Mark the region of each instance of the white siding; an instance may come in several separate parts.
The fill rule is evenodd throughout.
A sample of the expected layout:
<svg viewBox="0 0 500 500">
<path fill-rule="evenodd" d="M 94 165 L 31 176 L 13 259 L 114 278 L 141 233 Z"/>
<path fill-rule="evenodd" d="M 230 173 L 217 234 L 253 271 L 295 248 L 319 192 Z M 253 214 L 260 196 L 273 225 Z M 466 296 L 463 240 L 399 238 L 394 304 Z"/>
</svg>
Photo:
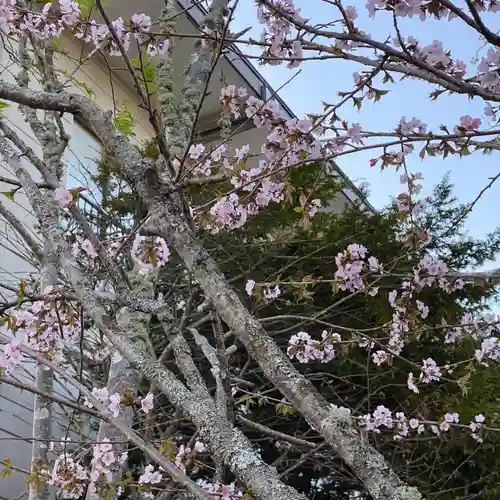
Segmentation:
<svg viewBox="0 0 500 500">
<path fill-rule="evenodd" d="M 142 110 L 138 110 L 135 95 L 118 82 L 111 79 L 109 72 L 94 61 L 88 62 L 76 71 L 82 53 L 78 43 L 72 40 L 64 40 L 66 54 L 57 57 L 57 67 L 74 76 L 79 82 L 83 82 L 93 90 L 96 103 L 104 109 L 113 109 L 115 104 L 126 102 L 135 113 L 136 124 L 134 140 L 139 143 L 151 137 L 147 114 Z M 10 457 L 13 466 L 26 470 L 30 468 L 31 444 L 24 439 L 31 436 L 32 409 L 33 397 L 31 393 L 0 383 L 0 460 Z M 0 216 L 0 285 L 6 283 L 17 288 L 20 280 L 32 274 L 36 277 L 36 269 L 25 260 L 28 253 L 22 241 Z M 83 184 L 87 186 L 88 176 L 82 176 L 85 165 L 95 167 L 95 162 L 91 160 L 97 157 L 98 142 L 73 120 L 72 115 L 65 115 L 64 120 L 67 133 L 72 137 L 66 156 L 71 168 L 66 182 L 71 186 Z M 20 136 L 37 154 L 41 153 L 39 144 L 34 139 L 29 127 L 15 104 L 4 110 L 3 116 Z M 0 481 L 0 499 L 14 500 L 26 489 L 26 475 L 16 471 L 11 477 Z M 25 196 L 20 192 L 15 195 L 14 203 L 2 195 L 1 201 L 29 227 L 33 226 L 34 219 L 31 208 Z M 15 83 L 14 78 L 20 68 L 10 60 L 7 50 L 2 50 L 0 57 L 0 78 L 5 81 Z M 65 436 L 64 424 L 67 420 L 67 416 L 63 415 L 59 407 L 54 404 L 54 435 Z M 21 381 L 33 384 L 34 365 L 30 362 L 14 374 Z M 16 178 L 7 166 L 0 162 L 0 177 Z M 55 386 L 60 395 L 67 395 L 68 388 L 58 381 Z M 15 298 L 15 294 L 0 287 L 0 298 Z M 0 182 L 0 191 L 11 191 L 14 186 Z M 31 173 L 36 180 L 41 180 L 34 168 Z M 74 87 L 73 92 L 84 93 L 78 87 Z M 38 88 L 35 84 L 31 84 L 30 88 Z M 33 232 L 34 238 L 39 237 Z"/>
</svg>

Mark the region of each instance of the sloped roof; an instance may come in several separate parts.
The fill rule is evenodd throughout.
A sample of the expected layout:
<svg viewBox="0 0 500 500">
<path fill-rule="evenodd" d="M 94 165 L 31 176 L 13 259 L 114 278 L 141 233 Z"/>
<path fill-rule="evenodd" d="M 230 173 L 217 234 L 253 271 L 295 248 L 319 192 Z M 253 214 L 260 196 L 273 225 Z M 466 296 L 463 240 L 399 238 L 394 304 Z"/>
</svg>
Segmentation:
<svg viewBox="0 0 500 500">
<path fill-rule="evenodd" d="M 287 104 L 281 98 L 262 75 L 241 52 L 235 44 L 232 44 L 230 53 L 223 55 L 228 62 L 247 84 L 261 99 L 265 101 L 271 98 L 277 100 L 289 120 L 297 117 Z M 375 209 L 361 192 L 333 160 L 331 161 L 332 169 L 348 184 L 349 188 L 343 189 L 342 193 L 350 204 L 359 199 L 369 211 L 376 213 Z M 205 9 L 200 3 L 193 0 L 177 0 L 178 5 L 184 11 L 187 18 L 196 26 L 200 25 L 206 13 Z"/>
</svg>

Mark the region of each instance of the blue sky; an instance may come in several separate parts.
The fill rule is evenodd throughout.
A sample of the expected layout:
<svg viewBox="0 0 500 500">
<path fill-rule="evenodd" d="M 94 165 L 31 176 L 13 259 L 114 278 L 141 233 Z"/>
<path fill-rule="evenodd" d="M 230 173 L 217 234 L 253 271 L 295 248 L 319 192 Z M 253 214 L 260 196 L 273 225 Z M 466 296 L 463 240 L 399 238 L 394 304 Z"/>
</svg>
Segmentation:
<svg viewBox="0 0 500 500">
<path fill-rule="evenodd" d="M 399 83 L 396 78 L 396 84 L 384 86 L 391 91 L 378 104 L 368 100 L 359 111 L 347 103 L 340 115 L 351 122 L 359 122 L 363 127 L 372 131 L 384 131 L 393 130 L 403 115 L 408 118 L 415 117 L 427 123 L 429 129 L 439 133 L 438 124 L 446 124 L 451 131 L 459 121 L 461 116 L 466 114 L 483 119 L 483 127 L 487 122 L 483 116 L 484 102 L 477 98 L 471 101 L 465 96 L 444 96 L 432 102 L 427 95 L 435 88 L 425 83 L 407 80 Z M 281 96 L 300 118 L 306 113 L 322 112 L 322 100 L 333 104 L 338 100 L 337 92 L 353 90 L 352 73 L 363 69 L 360 65 L 350 62 L 338 61 L 313 61 L 304 63 L 300 66 L 301 72 L 280 92 Z M 477 153 L 465 158 L 450 157 L 445 160 L 427 157 L 422 162 L 418 156 L 419 147 L 407 164 L 410 171 L 424 173 L 423 194 L 430 192 L 448 170 L 457 196 L 462 202 L 472 201 L 488 182 L 488 178 L 500 172 L 500 153 L 487 156 Z M 473 72 L 475 66 L 473 61 L 482 45 L 477 35 L 460 20 L 442 21 L 411 19 L 406 18 L 401 20 L 402 36 L 414 36 L 426 45 L 441 39 L 446 49 L 452 50 L 452 57 L 462 59 Z M 367 161 L 375 154 L 368 152 L 344 156 L 338 163 L 347 175 L 356 183 L 367 181 L 370 186 L 370 200 L 377 209 L 385 205 L 403 189 L 394 170 L 387 170 L 381 173 L 379 168 L 370 168 Z M 500 182 L 486 192 L 468 220 L 467 229 L 472 236 L 480 237 L 493 230 L 498 223 L 497 215 L 500 211 Z M 369 33 L 377 40 L 384 40 L 388 35 L 392 35 L 390 14 L 379 12 L 374 20 L 368 17 L 364 0 L 352 0 L 343 4 L 355 6 L 358 10 L 357 26 Z M 317 23 L 331 21 L 339 17 L 336 8 L 319 0 L 296 0 L 295 4 L 302 9 L 301 15 Z M 232 30 L 237 31 L 252 26 L 248 35 L 258 39 L 262 26 L 257 22 L 254 0 L 240 0 Z M 283 65 L 278 67 L 260 66 L 259 70 L 274 88 L 283 85 L 298 69 L 289 70 Z M 494 32 L 500 29 L 500 13 L 485 18 Z M 488 268 L 500 264 L 500 257 L 496 263 L 488 264 Z"/>
</svg>

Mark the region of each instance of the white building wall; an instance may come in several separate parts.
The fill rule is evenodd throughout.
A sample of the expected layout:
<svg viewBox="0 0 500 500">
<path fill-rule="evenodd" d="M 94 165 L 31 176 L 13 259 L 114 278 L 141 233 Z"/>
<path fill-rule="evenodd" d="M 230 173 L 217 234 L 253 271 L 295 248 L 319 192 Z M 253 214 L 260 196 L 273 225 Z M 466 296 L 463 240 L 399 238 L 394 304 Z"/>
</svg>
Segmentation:
<svg viewBox="0 0 500 500">
<path fill-rule="evenodd" d="M 151 137 L 150 128 L 146 113 L 137 107 L 138 103 L 135 95 L 115 80 L 112 84 L 109 72 L 94 61 L 88 62 L 78 69 L 78 63 L 81 59 L 82 52 L 78 42 L 73 40 L 64 40 L 65 55 L 57 57 L 57 67 L 92 89 L 96 103 L 104 109 L 113 109 L 115 105 L 127 102 L 131 110 L 134 110 L 136 123 L 134 140 L 139 143 Z M 9 458 L 13 466 L 28 472 L 30 467 L 31 444 L 25 437 L 31 437 L 33 394 L 0 382 L 0 461 Z M 18 289 L 20 279 L 37 275 L 36 270 L 29 262 L 29 253 L 21 239 L 9 225 L 0 216 L 0 302 L 6 299 L 15 299 L 15 293 L 1 287 L 5 284 Z M 73 119 L 72 115 L 64 115 L 64 123 L 68 134 L 75 138 L 69 147 L 65 158 L 74 165 L 78 163 L 87 164 L 92 153 L 85 141 L 88 136 Z M 3 111 L 2 117 L 39 156 L 41 149 L 16 105 L 12 105 Z M 0 194 L 2 203 L 31 229 L 34 237 L 40 239 L 33 227 L 35 219 L 30 204 L 21 191 L 15 195 L 14 202 Z M 26 490 L 26 473 L 15 471 L 12 476 L 0 480 L 0 499 L 15 500 Z M 15 84 L 15 76 L 19 70 L 18 65 L 10 59 L 8 51 L 2 49 L 0 57 L 0 79 Z M 65 426 L 69 413 L 64 414 L 60 407 L 53 405 L 53 426 L 55 436 L 66 436 Z M 14 375 L 19 381 L 33 385 L 34 362 L 26 362 L 23 368 L 16 371 Z M 7 165 L 0 163 L 0 176 L 8 178 L 16 178 Z M 68 396 L 68 387 L 56 379 L 56 392 L 62 396 Z M 10 191 L 15 187 L 4 182 L 0 182 L 0 192 Z M 84 178 L 78 176 L 78 180 L 66 179 L 71 186 L 84 182 Z M 40 175 L 33 168 L 31 173 L 36 181 L 40 180 Z M 73 92 L 84 93 L 78 87 L 73 85 Z M 36 85 L 32 83 L 29 88 L 37 89 Z M 0 464 L 0 471 L 4 467 Z"/>
</svg>

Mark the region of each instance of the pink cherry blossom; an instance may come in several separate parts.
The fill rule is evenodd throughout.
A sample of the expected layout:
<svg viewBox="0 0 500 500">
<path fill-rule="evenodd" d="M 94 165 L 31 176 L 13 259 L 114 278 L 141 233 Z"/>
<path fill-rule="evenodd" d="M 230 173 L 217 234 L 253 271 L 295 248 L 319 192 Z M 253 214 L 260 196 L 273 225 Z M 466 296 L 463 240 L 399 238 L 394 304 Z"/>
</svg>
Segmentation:
<svg viewBox="0 0 500 500">
<path fill-rule="evenodd" d="M 23 355 L 19 347 L 19 341 L 13 339 L 11 342 L 3 345 L 3 356 L 0 356 L 0 368 L 4 369 L 8 372 L 12 371 L 14 368 L 21 365 L 23 357 Z"/>
<path fill-rule="evenodd" d="M 372 359 L 375 364 L 379 366 L 386 362 L 390 359 L 390 355 L 387 351 L 381 350 L 376 350 L 372 355 Z"/>
<path fill-rule="evenodd" d="M 67 207 L 71 205 L 73 200 L 71 193 L 67 190 L 63 188 L 56 188 L 54 191 L 54 199 L 63 207 Z"/>
<path fill-rule="evenodd" d="M 149 392 L 141 401 L 141 408 L 144 413 L 148 413 L 154 408 L 154 404 L 153 400 L 154 396 L 153 393 Z"/>
<path fill-rule="evenodd" d="M 131 256 L 134 261 L 142 272 L 147 273 L 158 267 L 165 266 L 169 260 L 170 251 L 164 239 L 159 237 L 147 237 L 136 234 L 131 249 Z"/>
<path fill-rule="evenodd" d="M 86 239 L 82 241 L 81 247 L 82 249 L 89 257 L 95 258 L 99 257 L 97 252 L 90 241 Z"/>
<path fill-rule="evenodd" d="M 95 388 L 93 388 L 92 393 L 92 395 L 102 403 L 107 403 L 109 398 L 109 393 L 108 389 L 105 387 L 101 389 Z"/>
<path fill-rule="evenodd" d="M 346 16 L 348 20 L 352 22 L 353 21 L 358 18 L 358 13 L 356 7 L 350 6 L 349 6 L 344 9 L 344 11 Z"/>
<path fill-rule="evenodd" d="M 484 339 L 482 341 L 480 349 L 476 349 L 475 356 L 478 362 L 482 363 L 483 365 L 488 366 L 488 360 L 495 361 L 500 361 L 500 339 L 492 336 Z"/>
<path fill-rule="evenodd" d="M 358 123 L 353 123 L 351 127 L 347 130 L 348 137 L 350 137 L 353 143 L 357 144 L 361 143 L 361 134 L 362 128 L 360 124 Z"/>
<path fill-rule="evenodd" d="M 310 335 L 306 332 L 299 332 L 291 337 L 289 341 L 289 346 L 287 350 L 288 356 L 292 359 L 294 358 L 301 363 L 307 363 L 310 361 L 318 361 L 323 363 L 327 363 L 335 358 L 335 351 L 334 344 L 341 342 L 341 338 L 339 334 L 335 333 L 330 333 L 324 329 L 321 336 L 321 341 L 312 339 Z"/>
<path fill-rule="evenodd" d="M 233 229 L 241 227 L 246 223 L 248 215 L 248 211 L 246 207 L 240 204 L 239 198 L 234 192 L 230 195 L 222 198 L 211 207 L 210 213 L 214 218 L 217 225 L 224 228 Z"/>
<path fill-rule="evenodd" d="M 147 47 L 147 55 L 150 57 L 154 57 L 160 55 L 166 55 L 169 49 L 169 42 L 170 41 L 166 40 L 165 41 L 158 43 L 149 43 Z"/>
<path fill-rule="evenodd" d="M 145 467 L 144 473 L 140 475 L 138 482 L 140 484 L 156 484 L 160 483 L 162 479 L 162 475 L 159 471 L 155 471 L 154 465 L 150 464 Z"/>
<path fill-rule="evenodd" d="M 197 144 L 195 145 L 191 145 L 188 153 L 190 158 L 193 159 L 199 159 L 204 152 L 206 147 L 202 144 Z"/>
<path fill-rule="evenodd" d="M 318 212 L 322 205 L 321 200 L 317 199 L 312 199 L 307 208 L 307 212 L 310 218 L 314 217 Z"/>
<path fill-rule="evenodd" d="M 429 383 L 433 381 L 438 381 L 442 378 L 442 373 L 439 367 L 436 363 L 432 358 L 427 358 L 423 363 L 421 369 L 420 379 L 425 383 Z"/>
<path fill-rule="evenodd" d="M 483 438 L 481 434 L 481 432 L 483 425 L 485 421 L 485 418 L 483 414 L 479 414 L 475 416 L 473 421 L 469 424 L 469 427 L 471 431 L 471 437 L 476 441 L 480 443 L 483 442 Z"/>
<path fill-rule="evenodd" d="M 234 483 L 227 485 L 222 484 L 217 482 L 216 483 L 212 483 L 202 479 L 199 483 L 200 486 L 209 493 L 212 494 L 214 499 L 229 500 L 235 500 L 239 499 L 243 497 L 243 492 L 239 491 L 236 487 Z"/>
<path fill-rule="evenodd" d="M 473 131 L 479 129 L 481 125 L 481 119 L 479 118 L 473 118 L 469 115 L 465 115 L 460 118 L 460 127 L 464 128 L 467 131 Z"/>
<path fill-rule="evenodd" d="M 281 295 L 281 291 L 279 286 L 275 285 L 274 287 L 268 287 L 264 289 L 264 295 L 265 299 L 269 301 L 275 299 Z"/>
<path fill-rule="evenodd" d="M 415 383 L 415 379 L 413 373 L 409 373 L 408 375 L 407 384 L 408 388 L 412 391 L 416 393 L 419 393 L 419 390 Z"/>
<path fill-rule="evenodd" d="M 109 403 L 109 409 L 112 413 L 113 414 L 113 418 L 117 418 L 119 416 L 120 410 L 121 395 L 119 393 L 115 393 L 109 396 L 110 405 Z"/>
<path fill-rule="evenodd" d="M 199 441 L 196 441 L 194 447 L 194 449 L 199 453 L 203 453 L 205 450 L 206 452 L 206 447 L 203 442 Z"/>
<path fill-rule="evenodd" d="M 414 117 L 410 120 L 406 120 L 406 117 L 403 116 L 399 123 L 399 130 L 402 135 L 421 134 L 426 134 L 427 130 L 427 125 L 420 120 Z"/>
<path fill-rule="evenodd" d="M 152 23 L 150 16 L 147 15 L 142 13 L 138 14 L 136 13 L 132 15 L 131 20 L 133 27 L 143 32 L 147 32 L 150 30 Z"/>
<path fill-rule="evenodd" d="M 427 306 L 422 302 L 418 300 L 417 299 L 416 303 L 418 311 L 419 311 L 422 318 L 423 319 L 427 318 L 427 317 L 429 314 L 429 307 Z"/>
<path fill-rule="evenodd" d="M 251 280 L 248 280 L 245 286 L 245 290 L 248 295 L 251 296 L 255 287 L 256 283 L 254 280 L 250 279 Z"/>
</svg>

